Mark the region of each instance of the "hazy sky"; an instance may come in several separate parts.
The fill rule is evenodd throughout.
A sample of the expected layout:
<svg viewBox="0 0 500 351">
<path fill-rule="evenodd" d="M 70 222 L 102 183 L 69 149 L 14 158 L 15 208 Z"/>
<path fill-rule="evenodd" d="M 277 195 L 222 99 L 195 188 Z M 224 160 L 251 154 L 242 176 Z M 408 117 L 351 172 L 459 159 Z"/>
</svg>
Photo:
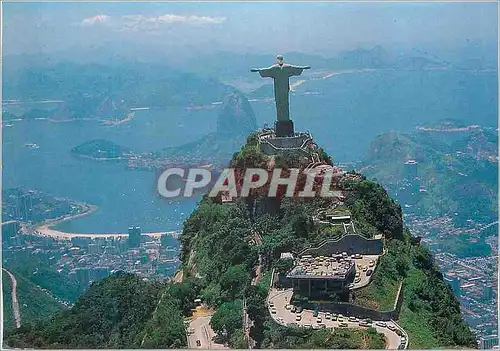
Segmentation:
<svg viewBox="0 0 500 351">
<path fill-rule="evenodd" d="M 232 51 L 272 53 L 294 51 L 308 52 L 328 55 L 343 50 L 379 44 L 388 47 L 400 45 L 421 48 L 456 48 L 472 42 L 478 45 L 495 45 L 497 40 L 498 14 L 497 4 L 493 3 L 194 3 L 7 3 L 3 2 L 3 44 L 4 54 L 65 51 L 70 48 L 100 46 L 108 43 L 130 49 L 139 44 L 158 49 L 189 45 L 202 51 L 211 49 Z"/>
</svg>

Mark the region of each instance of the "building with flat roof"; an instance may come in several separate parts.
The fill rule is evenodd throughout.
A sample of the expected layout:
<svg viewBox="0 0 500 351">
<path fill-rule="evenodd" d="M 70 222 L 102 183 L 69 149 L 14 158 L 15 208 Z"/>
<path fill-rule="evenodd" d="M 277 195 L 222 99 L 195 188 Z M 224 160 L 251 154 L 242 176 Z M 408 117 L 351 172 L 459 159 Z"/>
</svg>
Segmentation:
<svg viewBox="0 0 500 351">
<path fill-rule="evenodd" d="M 348 258 L 322 256 L 314 257 L 310 255 L 304 255 L 297 259 L 295 267 L 285 276 L 290 280 L 294 291 L 302 295 L 307 296 L 334 293 L 340 293 L 348 290 L 348 284 L 354 279 L 355 271 L 355 262 Z"/>
<path fill-rule="evenodd" d="M 6 242 L 10 240 L 13 237 L 17 235 L 20 229 L 20 222 L 16 220 L 12 220 L 10 221 L 2 222 L 1 229 L 2 242 Z"/>
<path fill-rule="evenodd" d="M 484 350 L 488 350 L 492 349 L 496 346 L 498 346 L 499 342 L 498 335 L 487 335 L 489 336 L 484 336 L 479 339 L 479 348 Z"/>
<path fill-rule="evenodd" d="M 412 181 L 413 180 L 418 176 L 418 163 L 417 161 L 412 159 L 405 162 L 404 167 L 404 173 L 405 177 L 408 181 Z"/>
<path fill-rule="evenodd" d="M 129 227 L 128 230 L 128 246 L 131 248 L 136 248 L 140 247 L 141 239 L 141 228 L 137 226 L 133 227 Z"/>
</svg>

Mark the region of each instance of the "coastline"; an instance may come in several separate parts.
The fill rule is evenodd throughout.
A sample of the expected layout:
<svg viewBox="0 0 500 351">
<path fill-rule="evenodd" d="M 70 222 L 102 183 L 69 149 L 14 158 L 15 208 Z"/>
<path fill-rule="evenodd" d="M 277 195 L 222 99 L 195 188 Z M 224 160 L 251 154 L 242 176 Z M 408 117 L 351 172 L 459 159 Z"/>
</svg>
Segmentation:
<svg viewBox="0 0 500 351">
<path fill-rule="evenodd" d="M 39 224 L 34 226 L 33 235 L 45 237 L 49 237 L 60 240 L 70 240 L 77 237 L 82 238 L 127 238 L 129 233 L 73 233 L 65 232 L 52 228 L 55 226 L 63 222 L 90 215 L 98 210 L 98 206 L 85 203 L 76 203 L 80 206 L 84 207 L 86 211 L 75 214 L 69 214 L 56 218 L 47 220 Z M 177 238 L 179 234 L 178 230 L 169 232 L 155 232 L 141 233 L 145 235 L 158 238 L 164 235 L 168 235 Z M 24 229 L 26 232 L 26 227 Z"/>
</svg>

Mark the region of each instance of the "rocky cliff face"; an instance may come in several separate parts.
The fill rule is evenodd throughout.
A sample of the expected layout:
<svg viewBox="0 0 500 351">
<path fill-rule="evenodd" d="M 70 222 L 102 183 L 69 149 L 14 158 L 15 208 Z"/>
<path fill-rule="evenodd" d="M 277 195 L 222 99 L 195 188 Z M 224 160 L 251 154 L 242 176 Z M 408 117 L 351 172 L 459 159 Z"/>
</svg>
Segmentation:
<svg viewBox="0 0 500 351">
<path fill-rule="evenodd" d="M 254 112 L 245 96 L 242 93 L 234 92 L 229 94 L 224 98 L 222 108 L 219 114 L 217 122 L 217 134 L 242 134 L 246 135 L 257 128 L 256 120 Z"/>
</svg>

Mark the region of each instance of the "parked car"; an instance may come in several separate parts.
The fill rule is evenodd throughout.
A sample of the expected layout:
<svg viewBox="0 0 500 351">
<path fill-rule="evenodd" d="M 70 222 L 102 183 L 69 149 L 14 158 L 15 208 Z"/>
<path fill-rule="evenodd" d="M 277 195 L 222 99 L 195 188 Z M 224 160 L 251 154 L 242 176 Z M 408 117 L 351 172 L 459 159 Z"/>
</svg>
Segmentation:
<svg viewBox="0 0 500 351">
<path fill-rule="evenodd" d="M 293 313 L 295 313 L 297 309 L 296 306 L 292 305 L 290 311 Z"/>
<path fill-rule="evenodd" d="M 356 278 L 354 282 L 355 282 L 355 284 L 360 282 L 361 280 L 361 278 L 359 277 L 357 278 Z"/>
<path fill-rule="evenodd" d="M 357 320 L 357 318 L 353 316 L 352 316 L 348 318 L 348 321 L 351 322 L 356 322 Z"/>
<path fill-rule="evenodd" d="M 312 328 L 312 325 L 310 324 L 304 324 L 304 328 Z"/>
<path fill-rule="evenodd" d="M 275 306 L 273 302 L 269 302 L 269 307 L 271 308 Z"/>
<path fill-rule="evenodd" d="M 337 321 L 338 318 L 337 315 L 332 315 L 331 320 L 333 321 Z"/>
<path fill-rule="evenodd" d="M 322 323 L 322 318 L 320 317 L 318 317 L 316 322 L 318 323 Z"/>
<path fill-rule="evenodd" d="M 330 320 L 332 316 L 331 313 L 326 313 L 325 315 L 325 319 Z"/>
<path fill-rule="evenodd" d="M 348 327 L 348 324 L 344 322 L 343 322 L 339 324 L 339 327 L 343 328 Z"/>
<path fill-rule="evenodd" d="M 367 276 L 370 276 L 373 272 L 373 270 L 369 269 L 368 269 L 366 273 Z"/>
<path fill-rule="evenodd" d="M 384 322 L 377 322 L 376 325 L 381 327 L 385 327 L 388 325 Z"/>
<path fill-rule="evenodd" d="M 298 306 L 296 310 L 297 313 L 301 313 L 303 309 L 301 306 Z"/>
<path fill-rule="evenodd" d="M 201 341 L 200 340 L 196 340 L 196 346 L 199 347 L 201 346 Z"/>
<path fill-rule="evenodd" d="M 390 324 L 386 327 L 392 331 L 396 330 L 396 327 L 394 325 Z"/>
<path fill-rule="evenodd" d="M 365 321 L 361 321 L 360 323 L 359 321 L 359 326 L 363 327 L 367 327 L 370 325 Z"/>
<path fill-rule="evenodd" d="M 276 314 L 277 312 L 276 308 L 274 306 L 272 309 L 271 307 L 271 312 L 272 314 Z"/>
<path fill-rule="evenodd" d="M 290 304 L 286 304 L 285 307 L 285 309 L 290 310 L 291 309 L 291 305 Z"/>
<path fill-rule="evenodd" d="M 301 319 L 301 315 L 299 314 L 297 315 L 296 316 L 296 321 L 300 321 Z"/>
</svg>

